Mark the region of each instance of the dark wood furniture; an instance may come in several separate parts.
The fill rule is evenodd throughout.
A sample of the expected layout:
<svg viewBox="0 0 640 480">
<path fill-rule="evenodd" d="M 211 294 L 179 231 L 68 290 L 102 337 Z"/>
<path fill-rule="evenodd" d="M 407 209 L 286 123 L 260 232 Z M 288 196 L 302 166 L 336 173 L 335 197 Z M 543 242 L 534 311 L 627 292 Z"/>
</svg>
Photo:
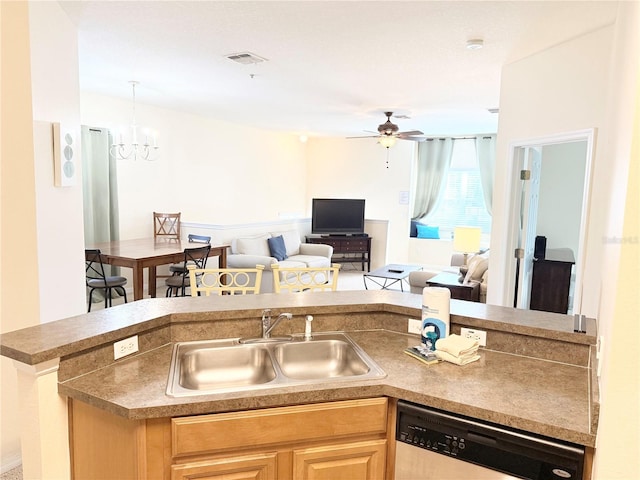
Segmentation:
<svg viewBox="0 0 640 480">
<path fill-rule="evenodd" d="M 459 280 L 460 276 L 459 274 L 443 272 L 429 279 L 426 283 L 427 286 L 440 287 L 444 287 L 449 289 L 451 293 L 451 299 L 479 302 L 480 286 L 479 282 L 474 282 L 474 281 L 464 284 Z"/>
<path fill-rule="evenodd" d="M 134 300 L 142 299 L 144 295 L 143 288 L 143 270 L 148 267 L 149 297 L 156 297 L 156 266 L 180 262 L 184 260 L 184 249 L 193 247 L 193 243 L 177 240 L 159 239 L 149 238 L 126 240 L 98 243 L 91 245 L 87 245 L 87 248 L 97 248 L 101 250 L 103 262 L 111 265 L 132 268 L 133 274 Z M 227 268 L 227 251 L 228 245 L 216 246 L 211 245 L 209 256 L 218 256 L 219 268 Z"/>
<path fill-rule="evenodd" d="M 568 310 L 572 268 L 575 263 L 575 259 L 572 250 L 568 248 L 547 249 L 544 259 L 533 259 L 533 266 L 530 303 L 530 309 L 535 310 L 567 314 Z"/>
<path fill-rule="evenodd" d="M 371 237 L 367 236 L 306 236 L 307 243 L 332 245 L 333 249 L 332 263 L 360 263 L 363 271 L 366 263 L 367 272 L 370 272 L 371 246 Z"/>
</svg>

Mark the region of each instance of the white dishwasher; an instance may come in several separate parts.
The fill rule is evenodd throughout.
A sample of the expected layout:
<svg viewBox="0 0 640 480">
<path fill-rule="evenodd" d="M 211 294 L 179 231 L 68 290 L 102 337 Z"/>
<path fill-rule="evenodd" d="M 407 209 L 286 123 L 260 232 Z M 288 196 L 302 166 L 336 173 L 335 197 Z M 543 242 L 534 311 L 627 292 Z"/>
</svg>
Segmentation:
<svg viewBox="0 0 640 480">
<path fill-rule="evenodd" d="M 395 480 L 501 480 L 522 479 L 537 480 L 582 479 L 584 459 L 584 447 L 522 432 L 414 404 L 400 400 L 398 404 L 396 435 L 396 457 Z"/>
</svg>

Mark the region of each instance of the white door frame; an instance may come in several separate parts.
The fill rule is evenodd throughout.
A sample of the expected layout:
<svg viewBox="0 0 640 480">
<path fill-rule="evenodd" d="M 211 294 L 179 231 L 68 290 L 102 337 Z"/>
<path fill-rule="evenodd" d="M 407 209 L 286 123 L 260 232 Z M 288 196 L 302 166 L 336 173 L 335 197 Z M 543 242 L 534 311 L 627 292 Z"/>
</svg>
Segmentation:
<svg viewBox="0 0 640 480">
<path fill-rule="evenodd" d="M 582 211 L 581 215 L 578 251 L 576 257 L 576 278 L 573 305 L 573 314 L 580 314 L 582 305 L 583 275 L 585 263 L 588 226 L 587 224 L 590 212 L 591 180 L 591 172 L 594 158 L 596 135 L 596 128 L 587 129 L 564 133 L 509 142 L 508 170 L 507 174 L 508 210 L 508 236 L 505 248 L 507 261 L 503 272 L 505 277 L 503 297 L 505 301 L 504 305 L 513 305 L 516 268 L 514 253 L 518 245 L 518 229 L 520 210 L 520 199 L 518 195 L 518 186 L 520 171 L 521 150 L 528 148 L 542 148 L 543 146 L 582 141 L 586 141 L 585 176 L 584 181 Z"/>
</svg>

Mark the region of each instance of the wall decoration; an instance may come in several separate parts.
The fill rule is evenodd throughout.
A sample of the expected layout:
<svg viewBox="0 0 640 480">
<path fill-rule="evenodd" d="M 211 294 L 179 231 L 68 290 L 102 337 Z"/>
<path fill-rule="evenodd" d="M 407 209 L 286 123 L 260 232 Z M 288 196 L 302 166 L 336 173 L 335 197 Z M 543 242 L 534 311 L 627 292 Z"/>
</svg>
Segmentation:
<svg viewBox="0 0 640 480">
<path fill-rule="evenodd" d="M 67 128 L 57 123 L 53 123 L 53 141 L 54 163 L 54 185 L 59 187 L 74 186 L 76 181 L 76 166 L 80 151 L 75 130 L 71 128 Z"/>
</svg>

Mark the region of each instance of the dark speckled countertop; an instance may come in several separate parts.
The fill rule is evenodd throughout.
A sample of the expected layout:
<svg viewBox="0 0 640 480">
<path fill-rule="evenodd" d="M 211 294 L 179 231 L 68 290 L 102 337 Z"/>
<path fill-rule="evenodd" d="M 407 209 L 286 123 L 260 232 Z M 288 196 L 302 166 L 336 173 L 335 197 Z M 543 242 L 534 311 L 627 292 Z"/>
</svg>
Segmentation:
<svg viewBox="0 0 640 480">
<path fill-rule="evenodd" d="M 574 334 L 572 317 L 457 301 L 451 303 L 451 329 L 455 334 L 462 325 L 486 330 L 488 341 L 479 361 L 462 367 L 446 363 L 427 366 L 403 353 L 404 348 L 418 344 L 418 336 L 406 334 L 406 318 L 420 318 L 421 295 L 381 291 L 360 292 L 353 291 L 297 295 L 264 295 L 240 297 L 214 297 L 143 300 L 105 310 L 4 334 L 0 339 L 0 354 L 28 364 L 60 358 L 59 393 L 131 419 L 179 416 L 378 396 L 398 398 L 519 429 L 592 447 L 595 443 L 598 411 L 597 394 L 592 365 L 596 321 L 589 320 L 586 334 Z M 305 323 L 298 316 L 314 314 L 314 331 L 344 330 L 386 371 L 386 378 L 372 381 L 332 382 L 246 392 L 171 398 L 165 394 L 173 342 L 210 338 L 233 338 L 258 335 L 260 328 L 259 316 L 263 308 L 294 313 L 294 321 L 281 323 L 281 333 L 302 333 Z M 114 362 L 112 342 L 138 334 L 141 352 Z"/>
</svg>

